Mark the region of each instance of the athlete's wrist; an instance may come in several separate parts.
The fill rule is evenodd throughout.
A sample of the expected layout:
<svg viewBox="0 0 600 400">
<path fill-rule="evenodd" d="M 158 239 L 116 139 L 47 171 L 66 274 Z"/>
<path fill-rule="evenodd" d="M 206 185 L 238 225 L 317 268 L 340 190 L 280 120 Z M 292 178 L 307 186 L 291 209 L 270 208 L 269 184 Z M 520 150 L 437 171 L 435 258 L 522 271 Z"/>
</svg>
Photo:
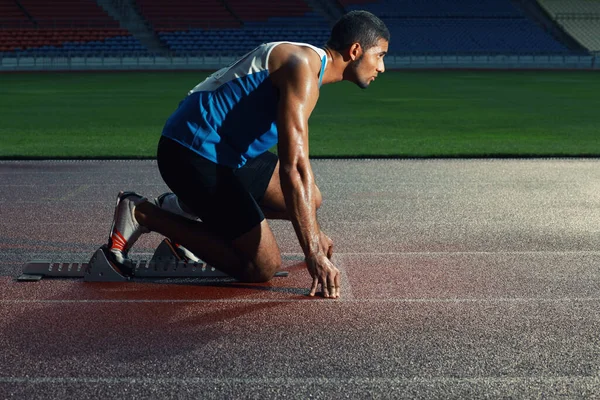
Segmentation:
<svg viewBox="0 0 600 400">
<path fill-rule="evenodd" d="M 321 249 L 318 250 L 313 252 L 311 252 L 306 254 L 305 257 L 306 260 L 314 260 L 318 259 L 322 257 L 327 257 L 326 253 Z"/>
</svg>

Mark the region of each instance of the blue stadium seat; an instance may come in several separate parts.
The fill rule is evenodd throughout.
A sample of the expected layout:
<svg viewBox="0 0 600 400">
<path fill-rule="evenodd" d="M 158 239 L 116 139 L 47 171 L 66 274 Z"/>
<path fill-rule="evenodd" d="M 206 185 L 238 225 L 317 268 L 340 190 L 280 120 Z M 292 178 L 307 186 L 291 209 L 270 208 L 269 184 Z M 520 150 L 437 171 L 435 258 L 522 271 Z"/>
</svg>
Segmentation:
<svg viewBox="0 0 600 400">
<path fill-rule="evenodd" d="M 568 53 L 569 49 L 557 41 L 528 18 L 508 0 L 380 0 L 373 3 L 364 3 L 347 7 L 349 9 L 366 9 L 381 17 L 386 22 L 391 34 L 390 53 L 399 54 L 455 54 L 459 53 L 470 54 L 483 54 L 498 53 L 509 54 L 542 53 Z"/>
</svg>

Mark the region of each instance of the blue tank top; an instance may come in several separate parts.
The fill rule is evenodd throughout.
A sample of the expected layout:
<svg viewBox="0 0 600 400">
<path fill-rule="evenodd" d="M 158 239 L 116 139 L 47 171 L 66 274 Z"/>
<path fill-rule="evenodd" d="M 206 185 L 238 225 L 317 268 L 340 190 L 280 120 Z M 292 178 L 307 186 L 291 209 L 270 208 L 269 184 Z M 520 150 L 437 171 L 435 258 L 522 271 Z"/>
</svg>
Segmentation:
<svg viewBox="0 0 600 400">
<path fill-rule="evenodd" d="M 287 43 L 309 47 L 316 51 L 322 59 L 319 86 L 321 83 L 327 58 L 324 50 L 308 44 L 289 42 L 274 42 L 261 45 L 231 65 L 215 72 L 191 90 L 165 124 L 162 134 L 199 154 L 215 163 L 233 168 L 241 168 L 249 158 L 253 158 L 272 148 L 278 142 L 278 134 L 276 125 L 278 92 L 269 78 L 268 61 L 271 52 L 278 44 Z"/>
</svg>

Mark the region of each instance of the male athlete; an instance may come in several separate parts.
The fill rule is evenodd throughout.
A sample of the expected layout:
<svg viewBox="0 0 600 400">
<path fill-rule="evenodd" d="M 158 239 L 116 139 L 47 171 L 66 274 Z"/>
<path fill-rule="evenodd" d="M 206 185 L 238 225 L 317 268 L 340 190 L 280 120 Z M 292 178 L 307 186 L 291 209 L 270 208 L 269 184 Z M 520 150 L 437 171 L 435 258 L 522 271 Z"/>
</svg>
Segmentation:
<svg viewBox="0 0 600 400">
<path fill-rule="evenodd" d="M 155 231 L 169 238 L 212 266 L 241 281 L 258 282 L 270 280 L 281 265 L 280 251 L 266 218 L 286 219 L 292 222 L 312 278 L 310 295 L 314 296 L 319 285 L 325 298 L 338 298 L 340 294 L 340 272 L 332 263 L 333 242 L 319 227 L 316 214 L 322 200 L 320 191 L 316 185 L 309 160 L 308 120 L 317 102 L 320 85 L 347 80 L 365 89 L 383 70 L 390 37 L 388 29 L 380 19 L 367 11 L 351 11 L 337 22 L 324 49 L 301 43 L 279 42 L 262 44 L 233 64 L 216 72 L 192 89 L 166 123 L 157 149 L 157 162 L 162 178 L 174 194 L 166 194 L 152 202 L 132 192 L 119 193 L 109 241 L 109 258 L 121 266 L 130 248 L 143 232 Z M 277 143 L 278 156 L 267 151 Z"/>
</svg>

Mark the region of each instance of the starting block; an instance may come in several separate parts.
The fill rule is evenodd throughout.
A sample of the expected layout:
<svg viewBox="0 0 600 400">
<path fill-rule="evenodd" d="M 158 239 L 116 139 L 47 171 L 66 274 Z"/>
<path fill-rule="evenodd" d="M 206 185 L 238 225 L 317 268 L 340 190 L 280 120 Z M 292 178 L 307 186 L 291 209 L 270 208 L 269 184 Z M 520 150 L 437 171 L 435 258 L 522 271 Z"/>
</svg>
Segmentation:
<svg viewBox="0 0 600 400">
<path fill-rule="evenodd" d="M 15 279 L 19 281 L 38 281 L 45 277 L 62 278 L 82 278 L 86 282 L 125 282 L 135 278 L 151 278 L 155 279 L 174 278 L 214 278 L 218 277 L 225 278 L 230 276 L 202 262 L 193 262 L 182 259 L 175 250 L 173 244 L 165 238 L 157 248 L 151 260 L 128 261 L 123 268 L 112 262 L 107 257 L 108 249 L 106 245 L 101 246 L 93 255 L 88 263 L 60 263 L 43 260 L 32 261 L 26 264 L 22 274 Z M 281 277 L 288 277 L 288 271 L 279 271 L 274 276 Z"/>
</svg>

